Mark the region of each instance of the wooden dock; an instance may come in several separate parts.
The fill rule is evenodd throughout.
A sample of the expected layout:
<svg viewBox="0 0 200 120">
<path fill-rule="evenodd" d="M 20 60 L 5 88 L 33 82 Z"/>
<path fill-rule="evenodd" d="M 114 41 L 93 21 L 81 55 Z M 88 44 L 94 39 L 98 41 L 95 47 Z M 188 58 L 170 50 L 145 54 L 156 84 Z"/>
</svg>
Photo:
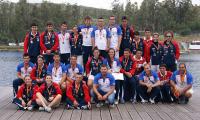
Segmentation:
<svg viewBox="0 0 200 120">
<path fill-rule="evenodd" d="M 153 104 L 139 104 L 141 103 L 135 104 L 128 103 L 124 104 L 120 104 L 114 108 L 110 109 L 106 106 L 103 107 L 99 109 L 94 106 L 92 110 L 68 110 L 64 109 L 64 106 L 61 106 L 50 113 L 42 112 L 37 111 L 39 110 L 32 111 L 34 112 L 16 110 L 16 105 L 15 105 L 11 103 L 12 97 L 12 88 L 10 87 L 0 87 L 1 94 L 0 95 L 0 120 L 123 120 L 177 120 L 200 120 L 200 95 L 199 91 L 200 89 L 195 89 L 195 91 L 193 97 L 187 105 L 169 104 L 164 104 L 160 103 L 152 105 Z"/>
</svg>

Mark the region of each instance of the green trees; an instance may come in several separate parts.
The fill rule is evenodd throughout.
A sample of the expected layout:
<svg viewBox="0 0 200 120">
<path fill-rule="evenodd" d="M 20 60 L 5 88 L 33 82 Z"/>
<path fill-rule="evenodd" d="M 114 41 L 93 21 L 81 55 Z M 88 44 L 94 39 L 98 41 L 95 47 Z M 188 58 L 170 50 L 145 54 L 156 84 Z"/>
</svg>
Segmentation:
<svg viewBox="0 0 200 120">
<path fill-rule="evenodd" d="M 162 33 L 166 30 L 171 30 L 175 31 L 180 34 L 185 35 L 193 33 L 200 33 L 200 6 L 196 6 L 192 5 L 191 0 L 163 0 L 161 3 L 160 0 L 143 0 L 141 6 L 138 6 L 137 2 L 132 3 L 131 0 L 126 0 L 126 3 L 122 4 L 119 0 L 113 0 L 112 5 L 112 10 L 97 9 L 95 8 L 79 6 L 75 4 L 71 5 L 67 3 L 60 4 L 56 4 L 50 3 L 46 1 L 40 4 L 27 3 L 27 0 L 21 0 L 17 3 L 11 3 L 5 0 L 0 0 L 0 44 L 5 44 L 12 41 L 17 43 L 23 41 L 26 32 L 28 32 L 30 28 L 30 24 L 35 21 L 39 26 L 39 31 L 43 31 L 45 28 L 45 23 L 48 21 L 52 21 L 55 25 L 55 29 L 59 31 L 59 24 L 64 20 L 68 22 L 68 27 L 70 28 L 75 25 L 82 23 L 83 17 L 87 15 L 92 16 L 95 21 L 100 15 L 107 18 L 111 15 L 115 15 L 117 23 L 121 23 L 121 17 L 124 15 L 128 16 L 129 20 L 129 24 L 133 25 L 137 30 L 144 30 L 145 27 L 150 27 L 153 31 Z"/>
</svg>

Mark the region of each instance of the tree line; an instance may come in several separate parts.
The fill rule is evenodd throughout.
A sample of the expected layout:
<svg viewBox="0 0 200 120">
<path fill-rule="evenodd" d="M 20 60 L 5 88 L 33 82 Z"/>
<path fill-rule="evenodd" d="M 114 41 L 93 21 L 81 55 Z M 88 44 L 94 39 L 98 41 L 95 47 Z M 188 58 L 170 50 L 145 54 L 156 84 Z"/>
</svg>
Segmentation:
<svg viewBox="0 0 200 120">
<path fill-rule="evenodd" d="M 118 23 L 122 22 L 121 21 L 121 17 L 125 15 L 129 17 L 129 23 L 137 30 L 142 30 L 146 27 L 150 28 L 153 31 L 162 33 L 166 30 L 172 30 L 181 35 L 186 35 L 200 32 L 200 6 L 194 5 L 192 4 L 191 0 L 165 0 L 161 2 L 158 0 L 143 0 L 141 6 L 139 7 L 137 2 L 133 3 L 129 0 L 127 0 L 126 5 L 120 3 L 119 0 L 113 0 L 112 5 L 112 10 L 99 9 L 95 8 L 80 6 L 76 4 L 72 5 L 68 3 L 58 4 L 52 3 L 45 1 L 41 3 L 27 3 L 27 0 L 21 0 L 17 3 L 14 3 L 2 0 L 0 2 L 0 44 L 6 44 L 9 42 L 22 42 L 25 35 L 30 29 L 30 24 L 33 22 L 37 23 L 39 27 L 39 31 L 45 30 L 45 23 L 48 21 L 53 21 L 56 30 L 59 30 L 59 24 L 63 21 L 67 21 L 69 28 L 77 24 L 82 24 L 84 16 L 88 15 L 92 17 L 94 21 L 94 25 L 96 19 L 101 16 L 107 18 L 112 15 L 115 15 Z"/>
</svg>

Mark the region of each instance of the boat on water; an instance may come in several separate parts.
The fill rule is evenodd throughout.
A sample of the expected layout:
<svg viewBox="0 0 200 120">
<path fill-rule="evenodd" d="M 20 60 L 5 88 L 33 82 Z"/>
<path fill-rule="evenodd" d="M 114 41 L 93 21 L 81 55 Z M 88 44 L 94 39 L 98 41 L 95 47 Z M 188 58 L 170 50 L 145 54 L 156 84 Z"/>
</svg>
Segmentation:
<svg viewBox="0 0 200 120">
<path fill-rule="evenodd" d="M 200 50 L 200 41 L 191 41 L 193 42 L 189 43 L 189 45 L 188 49 L 191 50 Z"/>
</svg>

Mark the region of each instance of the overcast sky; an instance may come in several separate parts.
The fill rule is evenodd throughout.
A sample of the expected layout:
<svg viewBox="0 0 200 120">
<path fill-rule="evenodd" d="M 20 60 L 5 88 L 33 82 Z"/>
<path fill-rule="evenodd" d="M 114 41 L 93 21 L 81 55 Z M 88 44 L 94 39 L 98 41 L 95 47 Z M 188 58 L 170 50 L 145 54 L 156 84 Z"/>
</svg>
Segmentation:
<svg viewBox="0 0 200 120">
<path fill-rule="evenodd" d="M 43 1 L 48 1 L 56 3 L 69 3 L 73 4 L 78 3 L 76 4 L 86 6 L 98 8 L 111 9 L 111 4 L 113 0 L 27 0 L 28 2 L 35 3 L 39 3 Z M 200 5 L 200 0 L 192 0 L 193 5 L 194 4 L 196 4 Z M 140 5 L 142 1 L 143 0 L 131 0 L 132 3 L 136 2 Z M 124 3 L 125 3 L 125 5 L 127 0 L 118 0 L 121 2 L 119 3 Z M 20 0 L 7 0 L 10 1 L 17 2 Z"/>
</svg>

